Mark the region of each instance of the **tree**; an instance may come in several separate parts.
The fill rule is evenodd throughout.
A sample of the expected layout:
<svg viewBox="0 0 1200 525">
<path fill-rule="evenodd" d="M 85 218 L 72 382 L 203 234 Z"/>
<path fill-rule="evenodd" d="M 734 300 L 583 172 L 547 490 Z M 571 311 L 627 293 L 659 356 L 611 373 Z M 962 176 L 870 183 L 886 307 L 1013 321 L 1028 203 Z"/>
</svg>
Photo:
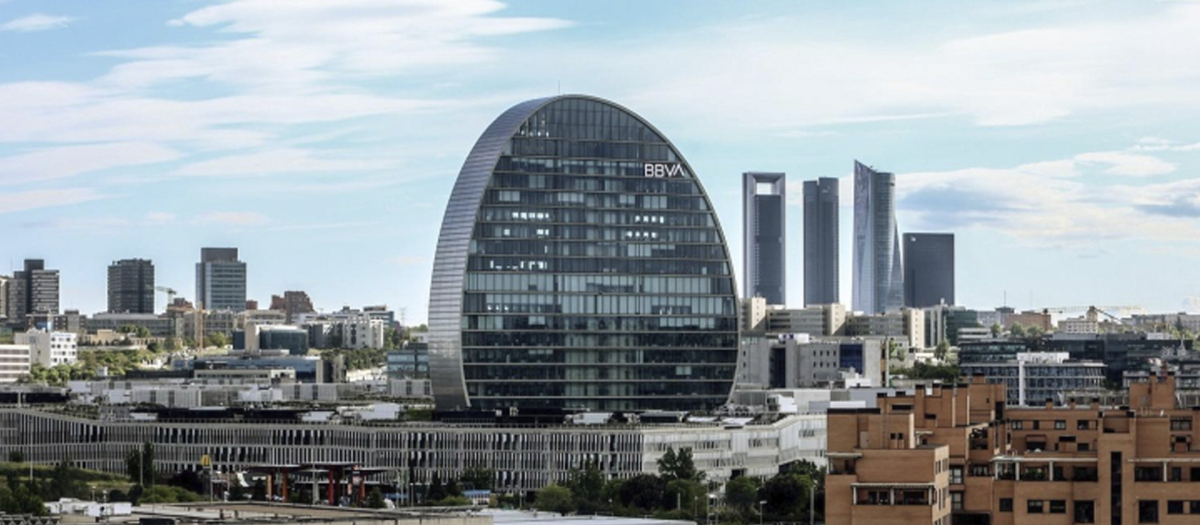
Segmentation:
<svg viewBox="0 0 1200 525">
<path fill-rule="evenodd" d="M 1026 331 L 1024 326 L 1020 323 L 1013 323 L 1009 329 L 1009 333 L 1011 337 L 1018 338 L 1026 338 Z"/>
<path fill-rule="evenodd" d="M 463 484 L 470 489 L 479 490 L 489 490 L 493 489 L 495 474 L 493 470 L 479 465 L 473 465 L 465 470 L 460 477 Z"/>
<path fill-rule="evenodd" d="M 1040 327 L 1035 325 L 1031 325 L 1026 330 L 1026 338 L 1031 339 L 1036 339 L 1041 338 L 1044 334 L 1044 330 Z"/>
<path fill-rule="evenodd" d="M 725 495 L 726 503 L 744 516 L 748 516 L 754 506 L 758 501 L 758 495 L 759 483 L 757 479 L 745 476 L 741 476 L 733 479 L 726 484 Z"/>
<path fill-rule="evenodd" d="M 676 479 L 668 482 L 665 488 L 665 498 L 664 504 L 673 509 L 678 509 L 686 516 L 694 516 L 699 504 L 705 496 L 705 489 L 703 485 L 695 480 L 685 479 Z"/>
<path fill-rule="evenodd" d="M 605 486 L 604 478 L 596 462 L 588 462 L 583 470 L 573 469 L 569 474 L 569 478 L 566 486 L 572 493 L 578 513 L 590 515 L 595 513 L 602 508 L 604 497 L 603 493 Z"/>
<path fill-rule="evenodd" d="M 947 340 L 944 339 L 938 343 L 935 349 L 934 354 L 935 358 L 943 362 L 945 361 L 949 354 L 950 346 Z"/>
<path fill-rule="evenodd" d="M 426 501 L 438 501 L 445 498 L 449 495 L 438 474 L 434 472 L 432 480 L 426 495 Z"/>
<path fill-rule="evenodd" d="M 620 500 L 622 505 L 627 507 L 632 506 L 648 511 L 661 508 L 665 493 L 666 481 L 661 477 L 649 474 L 641 474 L 625 481 L 620 488 Z"/>
<path fill-rule="evenodd" d="M 81 475 L 79 469 L 73 467 L 69 459 L 59 462 L 51 472 L 49 482 L 43 486 L 42 496 L 47 500 L 52 500 L 56 501 L 61 498 L 74 498 L 85 497 L 89 495 L 89 490 Z"/>
<path fill-rule="evenodd" d="M 446 492 L 448 497 L 460 496 L 464 495 L 457 479 L 451 479 L 449 483 L 446 486 Z"/>
<path fill-rule="evenodd" d="M 365 504 L 366 507 L 376 509 L 381 509 L 387 507 L 381 490 L 377 487 L 374 487 L 370 492 L 367 497 Z"/>
<path fill-rule="evenodd" d="M 704 473 L 697 470 L 695 466 L 691 448 L 685 448 L 676 453 L 672 448 L 668 448 L 667 453 L 661 458 L 657 462 L 660 475 L 669 480 L 680 479 L 698 481 L 702 481 L 704 477 Z"/>
<path fill-rule="evenodd" d="M 990 328 L 991 334 L 993 338 L 999 338 L 1003 331 L 1003 327 L 998 323 L 994 323 Z"/>
<path fill-rule="evenodd" d="M 17 484 L 13 486 L 6 486 L 0 490 L 0 513 L 21 515 L 26 514 L 44 516 L 48 514 L 42 499 L 29 487 L 23 484 Z"/>
<path fill-rule="evenodd" d="M 812 488 L 813 482 L 806 474 L 781 472 L 766 481 L 760 490 L 761 499 L 767 502 L 763 513 L 780 519 L 793 520 L 800 517 L 807 508 L 809 492 Z"/>
<path fill-rule="evenodd" d="M 220 348 L 225 346 L 229 344 L 227 335 L 222 332 L 214 332 L 214 333 L 207 335 L 207 339 L 206 343 L 210 346 Z"/>
<path fill-rule="evenodd" d="M 9 462 L 16 463 L 25 463 L 25 458 L 24 454 L 20 451 L 16 450 L 12 450 L 9 454 Z"/>
<path fill-rule="evenodd" d="M 140 485 L 153 485 L 155 481 L 154 458 L 154 448 L 152 443 L 146 442 L 140 450 L 136 448 L 132 449 L 126 456 L 127 473 L 132 481 Z"/>
<path fill-rule="evenodd" d="M 550 484 L 538 491 L 535 502 L 535 506 L 538 510 L 552 512 L 556 512 L 560 514 L 566 515 L 574 510 L 573 497 L 571 491 L 565 487 L 555 484 Z"/>
</svg>

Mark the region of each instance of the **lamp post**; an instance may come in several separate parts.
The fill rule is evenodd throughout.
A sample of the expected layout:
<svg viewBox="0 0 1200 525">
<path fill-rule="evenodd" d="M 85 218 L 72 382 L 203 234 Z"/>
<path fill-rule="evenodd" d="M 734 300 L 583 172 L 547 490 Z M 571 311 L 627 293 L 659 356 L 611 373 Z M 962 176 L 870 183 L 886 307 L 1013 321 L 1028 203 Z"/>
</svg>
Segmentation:
<svg viewBox="0 0 1200 525">
<path fill-rule="evenodd" d="M 766 501 L 764 500 L 760 500 L 759 502 L 760 518 L 760 525 L 764 524 L 763 523 L 764 517 L 764 507 L 766 503 Z"/>
</svg>

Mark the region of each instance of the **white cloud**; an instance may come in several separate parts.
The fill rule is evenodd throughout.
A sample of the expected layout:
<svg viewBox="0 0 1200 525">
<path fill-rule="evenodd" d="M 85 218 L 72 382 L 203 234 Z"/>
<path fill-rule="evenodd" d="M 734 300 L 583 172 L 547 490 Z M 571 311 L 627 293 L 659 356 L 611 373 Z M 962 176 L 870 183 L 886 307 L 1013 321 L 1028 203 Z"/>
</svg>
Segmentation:
<svg viewBox="0 0 1200 525">
<path fill-rule="evenodd" d="M 1174 152 L 1191 151 L 1196 151 L 1200 150 L 1200 143 L 1180 144 L 1172 140 L 1156 137 L 1142 137 L 1132 149 L 1136 151 L 1170 151 Z"/>
<path fill-rule="evenodd" d="M 29 222 L 21 225 L 25 227 L 61 230 L 84 231 L 105 234 L 114 234 L 133 228 L 166 226 L 174 223 L 176 218 L 174 214 L 162 212 L 151 212 L 140 218 L 112 217 L 56 217 L 45 220 Z"/>
<path fill-rule="evenodd" d="M 1159 175 L 1174 172 L 1177 167 L 1173 164 L 1152 156 L 1117 152 L 1094 152 L 1075 155 L 1074 160 L 1084 163 L 1098 163 L 1111 165 L 1108 169 L 1104 170 L 1104 173 L 1137 177 Z"/>
<path fill-rule="evenodd" d="M 194 219 L 192 223 L 199 224 L 207 224 L 237 226 L 260 226 L 268 223 L 270 220 L 266 215 L 256 212 L 213 212 L 201 215 Z"/>
<path fill-rule="evenodd" d="M 26 211 L 42 208 L 64 206 L 107 198 L 108 196 L 87 188 L 69 188 L 67 189 L 57 189 L 35 190 L 20 192 L 0 192 L 0 213 L 8 213 Z"/>
<path fill-rule="evenodd" d="M 11 20 L 0 25 L 0 31 L 29 32 L 40 31 L 65 27 L 76 18 L 67 16 L 56 16 L 37 13 L 27 16 Z"/>
<path fill-rule="evenodd" d="M 186 165 L 174 171 L 174 174 L 184 176 L 230 176 L 253 175 L 292 172 L 341 172 L 380 169 L 392 166 L 392 162 L 352 158 L 340 159 L 326 159 L 314 157 L 312 151 L 297 149 L 280 149 L 253 153 L 227 156 Z"/>
<path fill-rule="evenodd" d="M 345 75 L 360 76 L 393 75 L 416 68 L 432 66 L 443 67 L 494 60 L 499 51 L 479 43 L 480 39 L 567 27 L 569 23 L 559 19 L 492 16 L 505 6 L 492 0 L 458 0 L 452 3 L 438 0 L 358 0 L 334 2 L 300 2 L 281 0 L 235 0 L 198 9 L 172 21 L 170 25 L 210 28 L 238 36 L 233 40 L 200 47 L 161 46 L 111 52 L 105 54 L 132 60 L 115 68 L 104 80 L 108 83 L 127 86 L 146 86 L 187 78 L 198 78 L 246 87 L 269 87 L 273 93 L 282 90 L 313 90 L 317 84 L 334 81 Z"/>
<path fill-rule="evenodd" d="M 993 230 L 1030 243 L 1088 245 L 1103 239 L 1143 239 L 1161 242 L 1191 242 L 1200 237 L 1200 179 L 1136 186 L 1125 184 L 1097 184 L 1080 176 L 1092 163 L 1101 162 L 1112 165 L 1107 171 L 1123 175 L 1143 175 L 1159 172 L 1166 168 L 1144 159 L 1115 158 L 1106 153 L 1076 155 L 1070 159 L 1023 165 L 1010 168 L 976 168 L 939 172 L 904 173 L 896 176 L 897 208 L 910 222 L 904 227 L 962 230 L 975 228 Z"/>
<path fill-rule="evenodd" d="M 49 180 L 73 176 L 88 172 L 126 166 L 150 164 L 174 160 L 182 156 L 178 151 L 156 144 L 140 142 L 127 142 L 105 144 L 74 146 L 52 147 L 0 158 L 0 184 L 14 184 Z"/>
<path fill-rule="evenodd" d="M 1108 113 L 1129 109 L 1195 107 L 1200 100 L 1200 41 L 1194 28 L 1200 25 L 1200 3 L 1163 2 L 1143 5 L 1137 12 L 1106 17 L 1096 16 L 1028 17 L 1025 29 L 979 34 L 979 19 L 993 15 L 992 8 L 961 11 L 971 23 L 950 21 L 931 31 L 876 31 L 839 19 L 840 34 L 831 34 L 829 21 L 820 17 L 732 20 L 717 25 L 588 47 L 564 46 L 545 50 L 529 62 L 557 64 L 556 73 L 566 81 L 586 83 L 635 107 L 652 107 L 703 124 L 692 128 L 706 132 L 716 125 L 725 133 L 741 130 L 787 132 L 803 127 L 904 118 L 960 117 L 988 127 L 1038 124 L 1084 113 Z M 1063 8 L 1075 15 L 1080 8 Z"/>
</svg>

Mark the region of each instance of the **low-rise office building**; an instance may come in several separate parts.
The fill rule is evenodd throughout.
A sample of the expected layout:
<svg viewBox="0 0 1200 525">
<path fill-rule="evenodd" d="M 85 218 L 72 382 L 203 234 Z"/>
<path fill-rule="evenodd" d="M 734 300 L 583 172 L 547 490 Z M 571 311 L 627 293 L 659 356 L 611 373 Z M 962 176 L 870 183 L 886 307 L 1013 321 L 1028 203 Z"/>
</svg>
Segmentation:
<svg viewBox="0 0 1200 525">
<path fill-rule="evenodd" d="M 125 327 L 145 328 L 150 331 L 150 337 L 161 338 L 183 337 L 182 327 L 175 318 L 164 315 L 158 315 L 151 313 L 97 313 L 86 320 L 86 330 L 90 333 L 96 333 L 102 330 L 120 331 Z"/>
<path fill-rule="evenodd" d="M 886 337 L 904 341 L 905 345 L 911 348 L 923 348 L 925 343 L 925 330 L 924 311 L 920 309 L 906 308 L 900 311 L 871 315 L 852 315 L 848 317 L 846 323 L 845 334 L 850 337 Z"/>
<path fill-rule="evenodd" d="M 1110 407 L 1069 403 L 1067 407 L 1005 408 L 1005 385 L 984 383 L 981 377 L 969 384 L 917 388 L 913 395 L 881 398 L 876 408 L 829 410 L 829 474 L 826 479 L 826 516 L 828 525 L 861 525 L 914 523 L 1011 525 L 1032 523 L 1163 524 L 1191 524 L 1200 518 L 1200 470 L 1192 447 L 1200 436 L 1200 411 L 1179 406 L 1174 375 L 1162 372 L 1146 382 L 1130 385 L 1129 397 L 1133 406 Z"/>
<path fill-rule="evenodd" d="M 29 374 L 31 366 L 31 347 L 27 344 L 0 344 L 0 382 L 5 383 L 17 382 L 20 378 Z"/>
<path fill-rule="evenodd" d="M 847 312 L 844 305 L 834 303 L 823 305 L 813 305 L 803 308 L 785 308 L 767 309 L 766 314 L 766 333 L 773 334 L 808 334 L 815 337 L 822 336 L 839 336 L 846 335 Z"/>
<path fill-rule="evenodd" d="M 882 355 L 885 342 L 883 338 L 811 338 L 803 334 L 793 336 L 788 335 L 772 336 L 743 336 L 739 355 L 737 385 L 754 385 L 770 388 L 809 388 L 830 385 L 842 379 L 846 373 L 857 373 L 864 377 L 869 384 L 882 385 Z"/>
<path fill-rule="evenodd" d="M 47 368 L 63 364 L 73 364 L 77 361 L 78 347 L 77 334 L 42 330 L 31 330 L 14 334 L 14 342 L 18 345 L 27 345 L 30 349 L 30 364 L 37 364 Z"/>
<path fill-rule="evenodd" d="M 967 377 L 982 376 L 990 383 L 1001 383 L 1007 386 L 1007 404 L 1012 406 L 1044 405 L 1048 399 L 1059 405 L 1067 403 L 1062 392 L 1069 391 L 1076 393 L 1099 393 L 1104 391 L 1105 365 L 1097 362 L 1069 360 L 1069 354 L 1062 352 L 1024 352 L 1018 354 L 1014 360 L 1002 362 L 966 363 L 960 364 L 962 374 Z"/>
<path fill-rule="evenodd" d="M 424 423 L 358 424 L 344 420 L 335 423 L 284 410 L 260 411 L 245 410 L 232 414 L 211 410 L 160 412 L 156 417 L 125 420 L 86 417 L 55 411 L 0 407 L 0 455 L 18 451 L 35 464 L 55 464 L 67 455 L 80 467 L 118 473 L 126 472 L 125 455 L 149 441 L 155 448 L 155 467 L 164 474 L 196 469 L 201 456 L 209 455 L 217 472 L 239 471 L 263 465 L 348 464 L 361 466 L 379 480 L 394 480 L 397 472 L 407 472 L 412 482 L 426 484 L 436 476 L 451 480 L 473 465 L 493 469 L 498 492 L 532 492 L 552 483 L 565 484 L 573 470 L 595 461 L 607 478 L 627 478 L 657 471 L 657 461 L 669 450 L 692 449 L 696 467 L 707 473 L 709 480 L 721 485 L 735 476 L 770 477 L 777 473 L 780 465 L 799 460 L 821 463 L 825 446 L 824 414 L 764 416 L 759 420 L 736 419 L 670 424 L 590 424 Z"/>
</svg>

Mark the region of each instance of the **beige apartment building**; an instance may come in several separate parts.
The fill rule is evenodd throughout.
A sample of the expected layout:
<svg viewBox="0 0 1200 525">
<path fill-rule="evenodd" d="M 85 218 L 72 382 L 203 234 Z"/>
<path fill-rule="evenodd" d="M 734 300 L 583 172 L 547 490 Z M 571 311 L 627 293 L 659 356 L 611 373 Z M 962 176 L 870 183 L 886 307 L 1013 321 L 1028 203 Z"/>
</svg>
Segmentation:
<svg viewBox="0 0 1200 525">
<path fill-rule="evenodd" d="M 967 384 L 915 388 L 914 395 L 878 398 L 878 408 L 832 409 L 828 413 L 829 474 L 827 478 L 826 509 L 828 525 L 896 525 L 911 524 L 1060 525 L 1087 523 L 1112 525 L 1200 523 L 1200 452 L 1192 448 L 1200 439 L 1200 409 L 1182 408 L 1177 401 L 1175 375 L 1161 372 L 1129 387 L 1129 407 L 1100 407 L 1098 401 L 1060 406 L 1006 408 L 1005 386 L 984 384 L 980 377 Z"/>
</svg>

